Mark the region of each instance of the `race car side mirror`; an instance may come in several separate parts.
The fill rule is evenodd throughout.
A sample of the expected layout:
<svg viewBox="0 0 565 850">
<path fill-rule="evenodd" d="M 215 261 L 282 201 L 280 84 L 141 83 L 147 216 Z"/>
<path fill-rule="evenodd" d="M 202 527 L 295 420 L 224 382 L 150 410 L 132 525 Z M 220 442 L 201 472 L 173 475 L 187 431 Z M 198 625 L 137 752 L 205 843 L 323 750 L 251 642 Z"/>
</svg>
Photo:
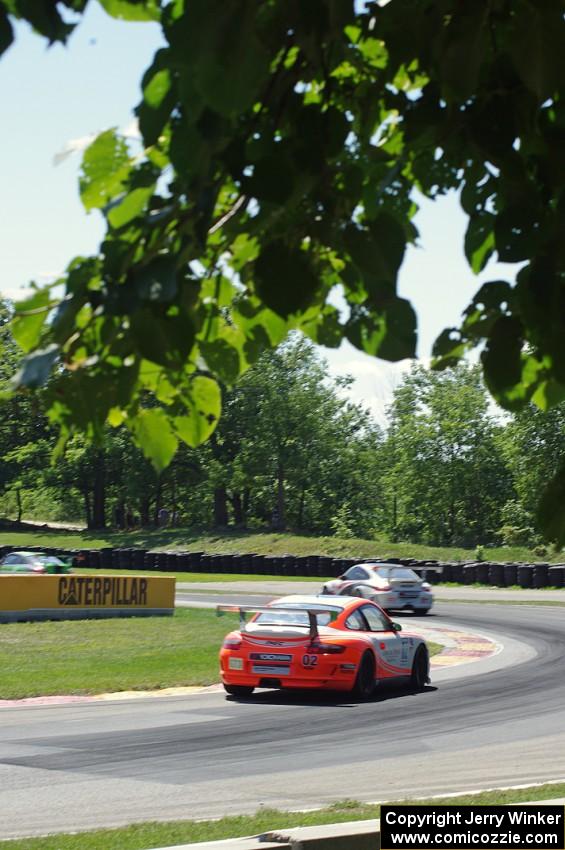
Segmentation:
<svg viewBox="0 0 565 850">
<path fill-rule="evenodd" d="M 402 629 L 402 625 L 398 623 L 394 622 L 391 623 L 392 629 L 392 630 L 396 632 L 400 632 Z"/>
</svg>

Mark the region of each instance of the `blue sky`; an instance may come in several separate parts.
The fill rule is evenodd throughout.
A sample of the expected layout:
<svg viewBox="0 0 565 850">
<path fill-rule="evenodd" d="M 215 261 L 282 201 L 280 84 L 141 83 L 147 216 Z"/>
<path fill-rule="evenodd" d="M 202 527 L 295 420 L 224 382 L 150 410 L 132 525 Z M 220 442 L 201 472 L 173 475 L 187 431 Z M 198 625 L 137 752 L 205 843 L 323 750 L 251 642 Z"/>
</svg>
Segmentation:
<svg viewBox="0 0 565 850">
<path fill-rule="evenodd" d="M 40 283 L 62 271 L 72 256 L 94 252 L 104 231 L 99 213 L 85 214 L 78 196 L 78 173 L 81 155 L 74 154 L 55 167 L 53 159 L 71 140 L 80 139 L 112 126 L 126 128 L 132 121 L 132 110 L 140 98 L 140 79 L 161 39 L 157 25 L 124 23 L 110 18 L 98 5 L 93 3 L 66 47 L 56 45 L 50 48 L 25 25 L 18 27 L 17 40 L 0 61 L 0 96 L 3 107 L 2 154 L 0 158 L 0 184 L 3 190 L 0 205 L 0 292 L 15 299 L 32 279 Z M 427 359 L 434 339 L 445 326 L 456 325 L 479 282 L 468 269 L 463 253 L 464 217 L 454 196 L 433 203 L 423 200 L 416 222 L 421 234 L 420 248 L 409 247 L 400 275 L 400 293 L 411 300 L 418 314 L 420 342 L 417 355 Z M 356 379 L 352 397 L 365 402 L 380 420 L 406 363 L 393 365 L 370 358 L 345 343 L 338 351 L 324 351 L 335 374 L 351 373 Z M 504 267 L 492 265 L 479 279 L 486 280 L 505 276 Z"/>
</svg>

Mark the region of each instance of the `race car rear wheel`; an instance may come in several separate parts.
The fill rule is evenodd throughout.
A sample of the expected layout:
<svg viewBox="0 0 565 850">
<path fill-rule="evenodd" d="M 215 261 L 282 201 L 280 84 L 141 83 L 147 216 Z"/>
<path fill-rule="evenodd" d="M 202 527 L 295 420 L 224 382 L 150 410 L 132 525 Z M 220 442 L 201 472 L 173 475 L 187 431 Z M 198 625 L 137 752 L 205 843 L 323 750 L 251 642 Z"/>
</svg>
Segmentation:
<svg viewBox="0 0 565 850">
<path fill-rule="evenodd" d="M 254 688 L 250 686 L 234 685 L 224 684 L 224 688 L 227 693 L 233 696 L 242 698 L 247 697 L 252 695 Z"/>
<path fill-rule="evenodd" d="M 423 646 L 420 646 L 417 651 L 413 662 L 410 680 L 412 687 L 416 690 L 423 690 L 428 680 L 429 665 L 428 652 Z"/>
<path fill-rule="evenodd" d="M 370 698 L 375 689 L 375 662 L 373 654 L 367 650 L 363 655 L 360 662 L 354 686 L 352 690 L 353 694 L 360 700 L 366 700 Z"/>
<path fill-rule="evenodd" d="M 429 609 L 427 608 L 414 608 L 414 614 L 420 616 L 426 615 L 427 614 Z"/>
</svg>

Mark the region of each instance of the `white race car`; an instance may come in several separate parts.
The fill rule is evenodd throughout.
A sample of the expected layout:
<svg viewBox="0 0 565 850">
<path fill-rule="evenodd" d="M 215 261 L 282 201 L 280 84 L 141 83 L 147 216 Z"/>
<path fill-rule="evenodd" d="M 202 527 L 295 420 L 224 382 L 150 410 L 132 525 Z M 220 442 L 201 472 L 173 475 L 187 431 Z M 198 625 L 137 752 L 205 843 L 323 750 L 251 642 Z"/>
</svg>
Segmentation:
<svg viewBox="0 0 565 850">
<path fill-rule="evenodd" d="M 351 567 L 341 576 L 324 584 L 322 590 L 324 594 L 357 596 L 370 599 L 388 611 L 412 610 L 415 614 L 424 615 L 430 610 L 433 604 L 433 596 L 431 586 L 420 578 L 414 570 L 395 564 L 374 562 L 358 564 Z"/>
</svg>

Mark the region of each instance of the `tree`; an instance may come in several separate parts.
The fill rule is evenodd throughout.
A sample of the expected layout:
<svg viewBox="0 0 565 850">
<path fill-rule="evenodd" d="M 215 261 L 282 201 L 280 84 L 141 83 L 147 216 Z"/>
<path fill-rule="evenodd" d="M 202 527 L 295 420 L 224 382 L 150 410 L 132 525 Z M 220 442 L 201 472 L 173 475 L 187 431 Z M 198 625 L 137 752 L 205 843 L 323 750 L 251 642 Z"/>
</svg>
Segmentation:
<svg viewBox="0 0 565 850">
<path fill-rule="evenodd" d="M 562 403 L 544 414 L 532 404 L 514 415 L 501 434 L 500 446 L 506 463 L 511 474 L 517 498 L 515 504 L 508 505 L 506 523 L 507 528 L 526 529 L 530 526 L 537 532 L 541 530 L 538 517 L 538 502 L 547 485 L 565 459 L 565 407 Z M 549 491 L 553 499 L 553 491 Z"/>
<path fill-rule="evenodd" d="M 416 366 L 398 388 L 389 415 L 390 425 L 383 451 L 387 470 L 383 478 L 388 505 L 388 528 L 393 537 L 438 545 L 472 546 L 492 541 L 501 524 L 500 513 L 503 504 L 514 495 L 511 479 L 499 451 L 497 441 L 502 425 L 497 425 L 489 411 L 486 393 L 477 367 L 461 366 L 439 374 Z"/>
<path fill-rule="evenodd" d="M 456 189 L 469 220 L 464 247 L 473 272 L 481 271 L 491 256 L 523 265 L 515 283 L 494 280 L 479 288 L 459 330 L 447 329 L 435 343 L 436 364 L 443 367 L 456 363 L 470 347 L 480 344 L 486 384 L 500 404 L 514 410 L 531 400 L 543 410 L 565 397 L 563 203 L 565 179 L 561 153 L 565 132 L 565 22 L 561 0 L 486 0 L 482 3 L 430 0 L 355 3 L 351 0 L 174 0 L 99 0 L 109 14 L 133 20 L 159 20 L 166 41 L 142 79 L 143 98 L 137 109 L 144 144 L 138 156 L 115 131 L 104 131 L 85 153 L 80 186 L 84 207 L 102 211 L 108 229 L 97 256 L 74 258 L 61 282 L 67 294 L 60 300 L 55 289 L 41 288 L 19 307 L 13 330 L 26 355 L 17 379 L 21 387 L 41 386 L 55 369 L 49 397 L 50 414 L 67 435 L 74 427 L 99 436 L 106 422 L 125 422 L 142 449 L 160 469 L 169 462 L 180 439 L 193 447 L 208 437 L 219 417 L 219 380 L 231 384 L 266 347 L 278 344 L 291 328 L 301 328 L 315 341 L 336 346 L 344 337 L 370 354 L 392 360 L 414 356 L 416 336 L 414 310 L 395 290 L 406 243 L 416 241 L 414 189 L 431 198 Z M 81 13 L 85 1 L 0 0 L 0 50 L 12 42 L 11 16 L 24 17 L 49 40 L 66 40 L 71 28 L 59 7 Z M 342 318 L 327 298 L 336 285 L 342 286 L 350 311 Z M 149 414 L 142 403 L 147 391 L 159 391 L 166 407 Z M 565 510 L 551 532 L 565 538 Z M 556 486 L 565 491 L 565 470 Z"/>
<path fill-rule="evenodd" d="M 37 483 L 37 476 L 45 466 L 49 449 L 53 442 L 54 429 L 50 428 L 45 415 L 42 395 L 10 394 L 10 380 L 17 366 L 21 354 L 12 336 L 10 323 L 12 315 L 12 311 L 8 303 L 0 298 L 0 397 L 3 401 L 0 405 L 0 491 L 6 494 L 12 494 L 15 499 L 18 522 L 22 517 L 23 510 L 22 493 L 32 482 Z"/>
<path fill-rule="evenodd" d="M 282 531 L 289 524 L 298 528 L 329 531 L 331 518 L 348 498 L 355 500 L 354 521 L 360 524 L 360 517 L 374 491 L 374 482 L 369 478 L 372 467 L 361 454 L 378 439 L 377 430 L 363 411 L 346 400 L 341 393 L 343 381 L 329 377 L 327 366 L 310 343 L 296 335 L 272 352 L 265 352 L 241 379 L 236 387 L 225 395 L 224 414 L 212 441 L 212 453 L 217 464 L 214 474 L 217 505 L 223 505 L 216 517 L 222 525 L 227 523 L 229 502 L 236 524 L 244 524 L 250 514 Z M 369 509 L 374 520 L 375 506 L 374 500 Z M 364 487 L 357 487 L 362 478 Z"/>
</svg>

